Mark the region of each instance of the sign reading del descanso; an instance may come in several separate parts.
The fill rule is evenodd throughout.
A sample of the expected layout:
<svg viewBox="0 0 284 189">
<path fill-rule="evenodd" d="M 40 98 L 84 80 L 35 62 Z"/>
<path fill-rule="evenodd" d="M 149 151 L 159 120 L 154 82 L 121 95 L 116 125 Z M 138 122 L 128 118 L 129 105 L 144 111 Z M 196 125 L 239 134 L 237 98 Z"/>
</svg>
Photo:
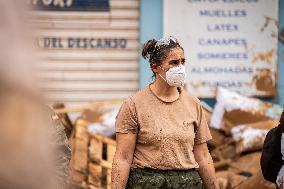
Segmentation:
<svg viewBox="0 0 284 189">
<path fill-rule="evenodd" d="M 276 94 L 277 52 L 277 36 L 278 0 L 181 0 L 177 1 L 169 0 L 164 0 L 164 36 L 172 35 L 176 37 L 184 47 L 187 61 L 186 66 L 188 77 L 186 86 L 188 90 L 199 97 L 206 98 L 215 97 L 216 90 L 217 86 L 221 86 L 248 96 L 272 96 Z"/>
</svg>

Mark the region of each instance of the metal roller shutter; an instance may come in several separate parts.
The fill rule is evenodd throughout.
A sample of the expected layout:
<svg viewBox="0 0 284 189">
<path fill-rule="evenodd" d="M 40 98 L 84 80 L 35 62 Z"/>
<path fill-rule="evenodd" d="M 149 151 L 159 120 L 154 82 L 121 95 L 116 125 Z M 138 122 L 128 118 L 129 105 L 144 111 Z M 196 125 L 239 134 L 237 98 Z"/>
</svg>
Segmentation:
<svg viewBox="0 0 284 189">
<path fill-rule="evenodd" d="M 30 13 L 32 23 L 38 30 L 36 34 L 36 44 L 39 46 L 37 54 L 39 59 L 37 74 L 40 81 L 40 86 L 49 103 L 60 102 L 64 102 L 68 107 L 79 106 L 91 101 L 100 100 L 126 98 L 138 89 L 138 66 L 139 34 L 139 0 L 109 0 L 109 10 L 99 11 L 62 11 L 40 10 L 32 10 Z"/>
</svg>

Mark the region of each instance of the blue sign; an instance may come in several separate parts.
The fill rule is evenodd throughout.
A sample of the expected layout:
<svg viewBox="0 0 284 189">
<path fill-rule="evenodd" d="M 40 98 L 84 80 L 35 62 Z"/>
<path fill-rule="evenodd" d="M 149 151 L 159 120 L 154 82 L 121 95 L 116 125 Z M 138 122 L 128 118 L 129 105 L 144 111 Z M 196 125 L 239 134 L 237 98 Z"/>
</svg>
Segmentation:
<svg viewBox="0 0 284 189">
<path fill-rule="evenodd" d="M 34 9 L 38 10 L 51 11 L 109 11 L 110 7 L 109 0 L 29 0 L 29 4 L 31 4 L 32 5 Z"/>
</svg>

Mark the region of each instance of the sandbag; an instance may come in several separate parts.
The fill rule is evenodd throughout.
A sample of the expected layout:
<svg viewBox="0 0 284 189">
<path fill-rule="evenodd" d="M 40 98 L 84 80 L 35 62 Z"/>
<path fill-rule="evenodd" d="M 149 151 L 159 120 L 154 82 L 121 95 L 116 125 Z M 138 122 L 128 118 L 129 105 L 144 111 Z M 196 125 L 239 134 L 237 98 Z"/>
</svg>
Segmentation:
<svg viewBox="0 0 284 189">
<path fill-rule="evenodd" d="M 210 122 L 210 126 L 214 128 L 223 130 L 227 132 L 231 130 L 231 128 L 237 125 L 244 124 L 252 123 L 262 121 L 271 120 L 269 119 L 279 120 L 281 114 L 283 109 L 280 105 L 274 104 L 267 102 L 265 102 L 255 98 L 250 98 L 228 90 L 224 88 L 218 87 L 217 92 L 217 97 L 216 95 L 217 102 L 214 108 L 212 116 Z"/>
</svg>

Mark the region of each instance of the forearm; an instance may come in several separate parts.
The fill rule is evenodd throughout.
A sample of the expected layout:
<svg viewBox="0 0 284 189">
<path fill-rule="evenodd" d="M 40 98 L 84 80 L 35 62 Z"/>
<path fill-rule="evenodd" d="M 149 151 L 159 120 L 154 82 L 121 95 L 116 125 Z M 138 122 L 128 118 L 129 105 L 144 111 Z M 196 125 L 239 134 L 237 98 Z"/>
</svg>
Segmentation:
<svg viewBox="0 0 284 189">
<path fill-rule="evenodd" d="M 210 154 L 206 156 L 198 161 L 199 166 L 199 170 L 198 170 L 200 177 L 201 177 L 205 187 L 205 189 L 219 189 L 219 188 L 216 181 L 215 170 L 213 162 L 211 157 Z"/>
<path fill-rule="evenodd" d="M 113 164 L 112 167 L 112 173 L 111 177 L 112 179 L 111 188 L 114 189 L 123 189 L 125 188 L 127 183 L 130 170 L 131 163 L 129 163 L 129 161 L 118 159 L 120 158 L 114 158 Z"/>
</svg>

